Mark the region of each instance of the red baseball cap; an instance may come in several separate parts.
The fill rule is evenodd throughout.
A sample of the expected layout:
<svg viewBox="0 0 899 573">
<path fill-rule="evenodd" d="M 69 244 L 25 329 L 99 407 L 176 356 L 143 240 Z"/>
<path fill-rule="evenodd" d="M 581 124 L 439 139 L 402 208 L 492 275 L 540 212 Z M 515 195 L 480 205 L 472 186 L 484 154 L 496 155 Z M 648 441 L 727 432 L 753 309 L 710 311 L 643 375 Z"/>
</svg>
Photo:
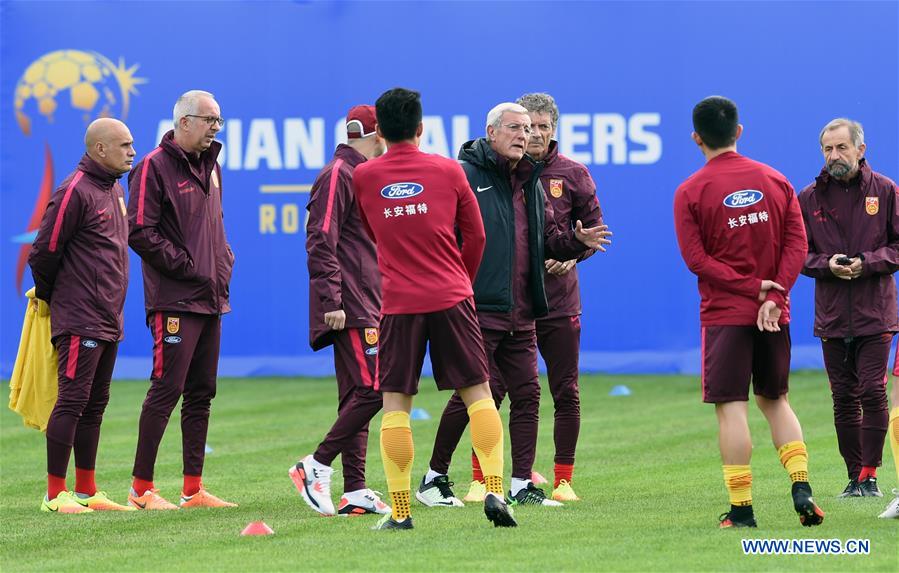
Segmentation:
<svg viewBox="0 0 899 573">
<path fill-rule="evenodd" d="M 368 105 L 360 105 L 351 108 L 347 114 L 346 119 L 347 135 L 348 139 L 362 138 L 367 137 L 376 133 L 376 111 L 374 106 Z M 350 131 L 350 126 L 355 126 L 357 130 Z"/>
</svg>

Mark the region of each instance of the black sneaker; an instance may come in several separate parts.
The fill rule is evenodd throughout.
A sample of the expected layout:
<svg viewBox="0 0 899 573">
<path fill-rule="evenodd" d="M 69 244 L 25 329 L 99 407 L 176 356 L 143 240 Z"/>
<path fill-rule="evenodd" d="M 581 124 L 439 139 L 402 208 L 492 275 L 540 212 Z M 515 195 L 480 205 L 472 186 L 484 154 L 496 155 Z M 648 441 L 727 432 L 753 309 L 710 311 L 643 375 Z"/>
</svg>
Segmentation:
<svg viewBox="0 0 899 573">
<path fill-rule="evenodd" d="M 837 496 L 837 498 L 860 497 L 863 495 L 859 487 L 859 484 L 857 480 L 852 478 L 842 493 Z"/>
<path fill-rule="evenodd" d="M 825 513 L 817 506 L 812 497 L 812 491 L 808 482 L 795 482 L 792 486 L 792 497 L 795 511 L 799 514 L 799 518 L 801 525 L 809 527 L 818 525 L 823 522 Z"/>
<path fill-rule="evenodd" d="M 393 519 L 391 514 L 387 514 L 382 517 L 375 526 L 370 529 L 375 530 L 410 530 L 414 528 L 411 515 L 402 521 L 398 522 Z"/>
<path fill-rule="evenodd" d="M 858 484 L 858 488 L 862 497 L 884 497 L 878 486 L 876 477 L 869 477 Z"/>
<path fill-rule="evenodd" d="M 512 506 L 517 505 L 531 505 L 554 506 L 562 506 L 563 504 L 557 501 L 547 498 L 545 492 L 541 489 L 536 487 L 533 483 L 529 481 L 526 487 L 522 489 L 513 497 L 510 490 L 507 495 L 507 503 Z"/>
<path fill-rule="evenodd" d="M 512 510 L 496 493 L 488 492 L 485 497 L 484 504 L 484 511 L 489 521 L 493 523 L 495 527 L 517 527 L 517 523 L 513 516 Z"/>
<path fill-rule="evenodd" d="M 752 506 L 732 506 L 730 511 L 719 516 L 719 528 L 756 528 L 757 524 L 754 515 Z"/>
<path fill-rule="evenodd" d="M 426 482 L 423 476 L 420 486 L 416 492 L 415 496 L 418 501 L 429 507 L 464 507 L 463 502 L 457 498 L 451 488 L 455 484 L 445 475 L 436 476 L 431 482 Z"/>
</svg>

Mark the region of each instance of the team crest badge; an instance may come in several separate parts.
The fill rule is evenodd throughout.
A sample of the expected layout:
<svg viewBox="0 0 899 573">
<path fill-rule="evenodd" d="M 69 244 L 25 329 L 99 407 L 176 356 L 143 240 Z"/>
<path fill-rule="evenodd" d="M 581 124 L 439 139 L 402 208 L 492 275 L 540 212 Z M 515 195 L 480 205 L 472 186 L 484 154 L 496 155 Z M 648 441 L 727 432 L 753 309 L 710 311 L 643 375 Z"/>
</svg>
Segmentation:
<svg viewBox="0 0 899 573">
<path fill-rule="evenodd" d="M 220 187 L 218 178 L 217 174 L 215 170 L 213 170 L 211 174 L 211 180 L 214 187 L 218 188 Z"/>
<path fill-rule="evenodd" d="M 180 329 L 180 317 L 167 317 L 167 324 L 166 329 L 169 334 L 177 334 Z"/>
<path fill-rule="evenodd" d="M 549 187 L 550 193 L 554 198 L 560 198 L 563 193 L 563 180 L 559 179 L 550 179 L 549 183 Z"/>
<path fill-rule="evenodd" d="M 366 328 L 364 333 L 365 337 L 365 340 L 368 345 L 375 345 L 378 341 L 378 328 Z"/>
<path fill-rule="evenodd" d="M 876 215 L 879 211 L 879 197 L 865 197 L 865 205 L 867 214 L 872 215 Z"/>
</svg>

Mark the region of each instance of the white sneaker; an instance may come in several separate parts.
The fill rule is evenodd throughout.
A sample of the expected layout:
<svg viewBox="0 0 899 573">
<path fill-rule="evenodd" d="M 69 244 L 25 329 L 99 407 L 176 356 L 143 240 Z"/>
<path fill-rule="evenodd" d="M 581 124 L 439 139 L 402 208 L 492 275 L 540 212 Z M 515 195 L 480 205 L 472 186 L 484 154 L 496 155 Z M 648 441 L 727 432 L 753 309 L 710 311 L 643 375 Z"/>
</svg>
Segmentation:
<svg viewBox="0 0 899 573">
<path fill-rule="evenodd" d="M 441 475 L 426 483 L 423 476 L 420 486 L 415 495 L 417 500 L 428 507 L 464 507 L 464 503 L 455 496 L 451 488 L 455 484 L 449 481 L 448 476 Z"/>
<path fill-rule="evenodd" d="M 899 489 L 893 489 L 892 492 L 896 497 L 890 502 L 884 512 L 879 515 L 878 518 L 893 519 L 899 519 Z"/>
<path fill-rule="evenodd" d="M 289 475 L 305 502 L 313 509 L 323 515 L 335 515 L 335 509 L 331 498 L 330 485 L 333 469 L 314 461 L 311 453 L 289 469 Z"/>
<path fill-rule="evenodd" d="M 351 516 L 367 514 L 387 514 L 391 513 L 391 507 L 384 503 L 380 498 L 380 492 L 375 492 L 370 489 L 364 489 L 353 492 L 344 493 L 338 505 L 338 515 L 343 516 Z"/>
</svg>

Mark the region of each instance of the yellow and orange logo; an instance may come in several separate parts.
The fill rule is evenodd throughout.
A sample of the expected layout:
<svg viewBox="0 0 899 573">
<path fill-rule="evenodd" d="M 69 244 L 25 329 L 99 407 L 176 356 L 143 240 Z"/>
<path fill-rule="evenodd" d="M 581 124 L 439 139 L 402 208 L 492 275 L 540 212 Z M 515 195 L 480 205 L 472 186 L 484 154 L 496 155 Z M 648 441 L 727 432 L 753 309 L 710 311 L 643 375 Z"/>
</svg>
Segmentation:
<svg viewBox="0 0 899 573">
<path fill-rule="evenodd" d="M 872 215 L 872 216 L 878 214 L 879 210 L 879 197 L 865 197 L 865 206 L 867 214 Z"/>
<path fill-rule="evenodd" d="M 549 190 L 551 195 L 555 198 L 561 198 L 563 194 L 563 179 L 550 179 L 549 184 Z"/>
<path fill-rule="evenodd" d="M 378 328 L 366 328 L 364 333 L 365 337 L 365 340 L 368 345 L 375 345 L 378 341 Z"/>
<path fill-rule="evenodd" d="M 166 327 L 168 334 L 177 334 L 180 329 L 180 317 L 167 317 L 167 322 Z"/>
</svg>

